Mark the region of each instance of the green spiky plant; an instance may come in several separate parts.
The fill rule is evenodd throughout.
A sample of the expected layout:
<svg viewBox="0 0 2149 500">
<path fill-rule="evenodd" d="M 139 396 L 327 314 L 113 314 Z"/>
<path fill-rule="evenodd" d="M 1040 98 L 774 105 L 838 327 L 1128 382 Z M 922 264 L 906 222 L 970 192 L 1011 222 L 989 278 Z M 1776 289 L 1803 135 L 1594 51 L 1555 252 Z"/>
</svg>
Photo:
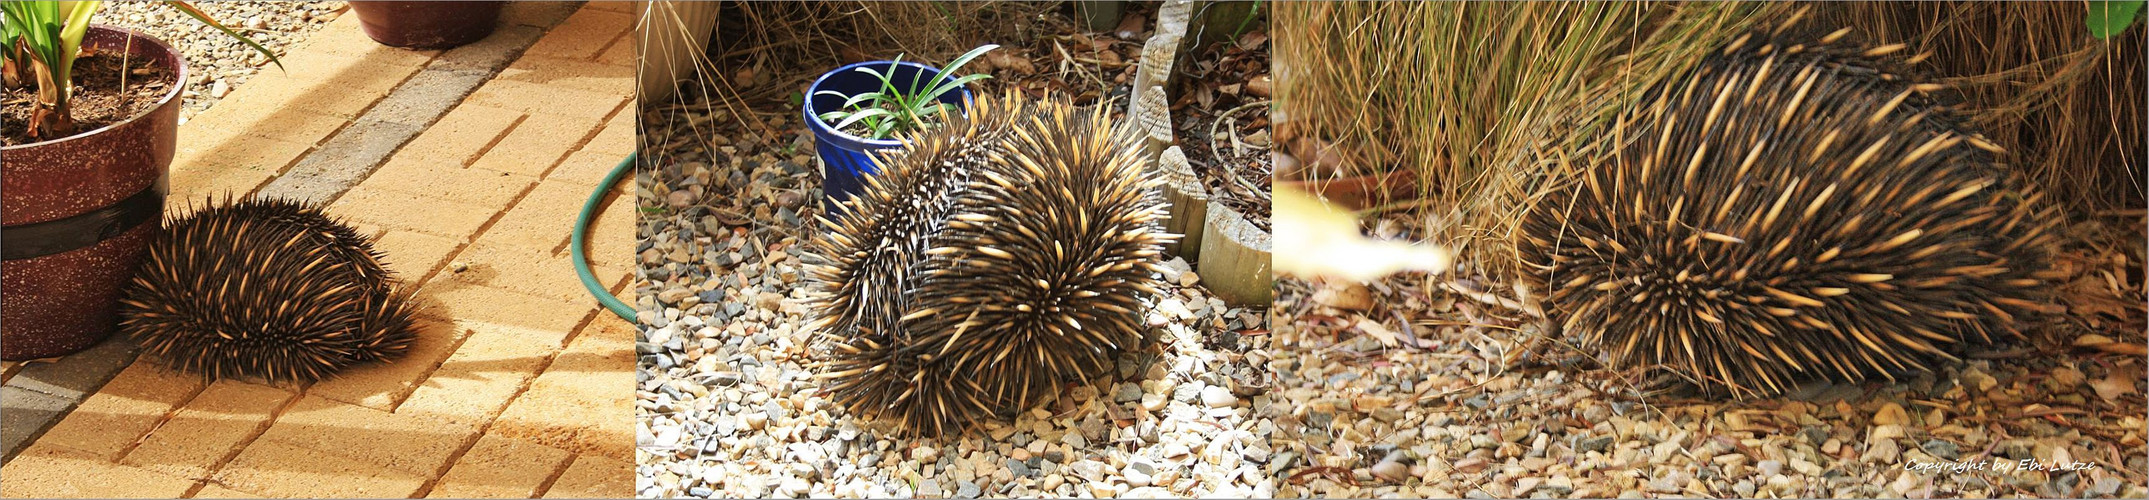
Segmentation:
<svg viewBox="0 0 2149 500">
<path fill-rule="evenodd" d="M 990 78 L 989 74 L 974 74 L 943 80 L 921 91 L 914 92 L 907 90 L 920 88 L 922 73 L 916 74 L 908 86 L 897 86 L 892 65 L 885 71 L 869 67 L 861 67 L 854 70 L 872 75 L 881 81 L 880 90 L 846 96 L 833 90 L 817 93 L 845 97 L 845 102 L 838 110 L 822 113 L 819 118 L 830 123 L 834 129 L 849 132 L 848 127 L 855 125 L 862 127 L 856 134 L 869 139 L 884 139 L 933 127 L 928 118 L 956 108 L 953 104 L 939 102 L 941 97 L 970 83 Z M 988 43 L 963 54 L 941 70 L 942 74 L 952 74 L 975 58 L 1000 46 Z M 894 62 L 902 62 L 900 54 Z"/>
<path fill-rule="evenodd" d="M 48 140 L 72 135 L 76 129 L 69 104 L 74 92 L 73 65 L 82 53 L 81 46 L 94 14 L 103 8 L 103 1 L 0 1 L 0 35 L 6 38 L 0 42 L 0 72 L 9 88 L 35 84 L 38 97 L 31 102 L 32 112 L 26 131 L 32 140 Z M 225 26 L 191 4 L 177 0 L 165 0 L 165 4 L 244 43 L 267 57 L 281 68 L 280 61 L 273 52 L 251 39 Z"/>
</svg>

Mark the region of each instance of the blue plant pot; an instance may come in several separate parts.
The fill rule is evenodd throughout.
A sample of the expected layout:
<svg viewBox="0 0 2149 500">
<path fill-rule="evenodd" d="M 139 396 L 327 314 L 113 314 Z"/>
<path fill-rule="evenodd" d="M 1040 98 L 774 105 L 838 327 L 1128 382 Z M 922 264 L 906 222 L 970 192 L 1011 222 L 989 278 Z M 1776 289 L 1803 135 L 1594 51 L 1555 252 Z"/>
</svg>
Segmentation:
<svg viewBox="0 0 2149 500">
<path fill-rule="evenodd" d="M 856 68 L 869 68 L 882 73 L 893 71 L 892 81 L 898 86 L 915 86 L 907 91 L 922 91 L 941 81 L 953 79 L 935 68 L 912 62 L 870 61 L 843 66 L 822 75 L 807 90 L 803 112 L 805 121 L 815 137 L 816 153 L 822 164 L 824 198 L 822 204 L 824 213 L 837 210 L 841 201 L 849 200 L 861 191 L 865 176 L 878 174 L 879 166 L 873 158 L 873 153 L 902 147 L 902 141 L 888 139 L 867 139 L 839 131 L 819 117 L 822 113 L 840 110 L 846 96 L 880 90 L 882 83 L 879 79 Z M 938 98 L 942 102 L 964 107 L 971 97 L 967 89 L 959 89 Z M 830 90 L 843 95 L 822 94 Z"/>
</svg>

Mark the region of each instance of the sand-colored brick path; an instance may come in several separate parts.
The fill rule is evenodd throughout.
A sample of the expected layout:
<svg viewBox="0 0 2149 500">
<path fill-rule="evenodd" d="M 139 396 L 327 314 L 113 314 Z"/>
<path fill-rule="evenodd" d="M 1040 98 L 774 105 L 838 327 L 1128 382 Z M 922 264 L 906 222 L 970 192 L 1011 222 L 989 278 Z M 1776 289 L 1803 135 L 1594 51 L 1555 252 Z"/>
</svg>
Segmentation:
<svg viewBox="0 0 2149 500">
<path fill-rule="evenodd" d="M 633 148 L 633 3 L 593 1 L 559 21 L 507 65 L 446 111 L 390 108 L 428 98 L 401 96 L 421 72 L 484 64 L 432 52 L 385 48 L 365 38 L 354 15 L 345 14 L 284 58 L 288 73 L 267 71 L 180 128 L 181 149 L 170 174 L 174 207 L 212 195 L 258 193 L 303 172 L 312 155 L 338 153 L 337 147 L 392 148 L 393 153 L 353 184 L 299 189 L 330 202 L 328 210 L 372 234 L 394 270 L 419 291 L 422 338 L 403 360 L 367 367 L 304 388 L 235 381 L 207 382 L 165 369 L 146 356 L 121 370 L 0 469 L 0 493 L 7 497 L 631 497 L 632 328 L 588 298 L 569 263 L 567 244 L 575 214 L 605 172 Z M 598 279 L 624 295 L 634 236 L 631 201 L 609 201 L 591 234 L 590 252 Z M 9 362 L 0 376 L 15 377 L 22 367 Z"/>
</svg>

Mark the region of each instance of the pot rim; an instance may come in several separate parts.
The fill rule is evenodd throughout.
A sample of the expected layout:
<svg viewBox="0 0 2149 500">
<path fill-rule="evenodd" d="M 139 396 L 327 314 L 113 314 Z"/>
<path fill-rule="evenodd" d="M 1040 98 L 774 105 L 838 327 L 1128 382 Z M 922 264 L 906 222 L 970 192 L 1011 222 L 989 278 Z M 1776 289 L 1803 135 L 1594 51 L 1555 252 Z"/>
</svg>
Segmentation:
<svg viewBox="0 0 2149 500">
<path fill-rule="evenodd" d="M 169 104 L 183 94 L 186 87 L 188 67 L 185 56 L 168 43 L 151 35 L 137 30 L 106 24 L 92 23 L 88 29 L 117 32 L 136 39 L 145 40 L 162 49 L 175 60 L 175 79 L 171 89 L 151 107 L 126 119 L 97 128 L 60 138 L 11 146 L 0 147 L 0 151 L 8 151 L 38 147 L 45 147 L 79 139 L 131 124 L 147 116 Z"/>
<path fill-rule="evenodd" d="M 901 147 L 905 142 L 894 139 L 870 139 L 859 137 L 837 129 L 820 118 L 813 110 L 813 97 L 830 77 L 843 73 L 852 72 L 855 68 L 875 66 L 910 66 L 931 72 L 939 78 L 934 81 L 949 79 L 940 68 L 913 61 L 875 60 L 848 64 L 826 72 L 816 78 L 808 88 L 801 107 L 810 129 L 817 135 L 828 135 L 841 140 L 864 146 L 863 150 L 891 149 Z M 973 96 L 966 86 L 956 89 L 961 101 L 966 104 L 972 102 Z"/>
</svg>

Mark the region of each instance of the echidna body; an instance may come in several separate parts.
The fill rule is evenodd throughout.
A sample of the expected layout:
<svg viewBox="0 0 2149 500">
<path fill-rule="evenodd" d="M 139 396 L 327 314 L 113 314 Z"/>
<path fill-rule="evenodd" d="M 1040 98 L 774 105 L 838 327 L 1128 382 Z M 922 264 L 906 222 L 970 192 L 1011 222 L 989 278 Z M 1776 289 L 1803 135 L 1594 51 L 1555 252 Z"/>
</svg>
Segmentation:
<svg viewBox="0 0 2149 500">
<path fill-rule="evenodd" d="M 1938 86 L 1914 83 L 1893 68 L 1900 45 L 1863 50 L 1840 43 L 1848 29 L 1803 44 L 1786 35 L 1797 19 L 1736 39 L 1683 77 L 1656 86 L 1619 123 L 1620 147 L 1585 173 L 1578 187 L 1549 196 L 1524 220 L 1519 246 L 1558 323 L 1609 354 L 1616 366 L 1654 366 L 1683 374 L 1705 389 L 1752 396 L 1779 393 L 1808 378 L 1854 381 L 1927 369 L 1957 346 L 2022 335 L 2017 322 L 2045 308 L 2043 274 L 2058 217 L 2040 203 L 2041 195 L 2002 164 L 2003 149 L 1963 126 L 1963 118 L 1927 95 Z"/>
<path fill-rule="evenodd" d="M 1160 232 L 1161 201 L 1154 193 L 1157 184 L 1138 153 L 1138 138 L 1099 110 L 1079 111 L 1063 101 L 1037 102 L 1014 94 L 981 100 L 940 127 L 908 139 L 904 149 L 876 158 L 882 169 L 841 212 L 827 216 L 812 249 L 822 262 L 814 267 L 814 326 L 827 339 L 816 364 L 833 398 L 859 415 L 892 421 L 903 429 L 929 436 L 958 431 L 969 422 L 1031 407 L 1058 384 L 1092 379 L 1113 368 L 1117 356 L 1142 338 L 1141 298 L 1160 293 L 1156 274 L 1162 246 L 1176 237 Z"/>
<path fill-rule="evenodd" d="M 280 199 L 250 199 L 202 208 L 168 223 L 165 232 L 154 241 L 122 304 L 122 329 L 168 365 L 212 379 L 254 378 L 272 382 L 313 382 L 359 363 L 394 359 L 407 350 L 414 337 L 411 307 L 367 238 L 308 204 Z"/>
</svg>

